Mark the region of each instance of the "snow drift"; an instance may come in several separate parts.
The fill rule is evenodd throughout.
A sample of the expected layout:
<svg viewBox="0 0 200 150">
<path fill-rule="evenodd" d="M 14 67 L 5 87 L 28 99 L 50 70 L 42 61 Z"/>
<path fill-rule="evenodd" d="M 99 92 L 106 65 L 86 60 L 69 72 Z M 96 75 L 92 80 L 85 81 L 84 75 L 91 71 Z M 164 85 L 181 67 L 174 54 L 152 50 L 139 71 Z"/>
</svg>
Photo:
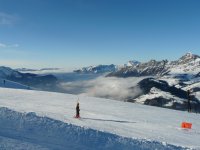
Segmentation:
<svg viewBox="0 0 200 150">
<path fill-rule="evenodd" d="M 6 137 L 10 139 L 18 139 L 18 141 L 22 141 L 28 143 L 25 148 L 35 149 L 33 148 L 42 149 L 55 149 L 64 150 L 68 149 L 70 150 L 74 149 L 79 150 L 100 150 L 104 149 L 123 150 L 137 149 L 141 150 L 154 149 L 167 149 L 172 150 L 183 149 L 183 148 L 159 142 L 143 140 L 134 140 L 130 138 L 125 138 L 109 133 L 95 130 L 87 128 L 81 127 L 66 123 L 46 117 L 41 117 L 37 116 L 34 112 L 26 113 L 21 113 L 5 108 L 0 108 L 0 129 L 1 127 L 0 134 L 1 136 Z M 7 149 L 9 146 L 3 145 L 4 141 L 0 140 L 0 149 Z M 15 146 L 21 145 L 20 143 L 18 144 L 15 143 Z M 13 145 L 13 141 L 8 144 Z M 34 143 L 35 147 L 32 146 Z M 31 142 L 31 147 L 29 146 Z"/>
</svg>

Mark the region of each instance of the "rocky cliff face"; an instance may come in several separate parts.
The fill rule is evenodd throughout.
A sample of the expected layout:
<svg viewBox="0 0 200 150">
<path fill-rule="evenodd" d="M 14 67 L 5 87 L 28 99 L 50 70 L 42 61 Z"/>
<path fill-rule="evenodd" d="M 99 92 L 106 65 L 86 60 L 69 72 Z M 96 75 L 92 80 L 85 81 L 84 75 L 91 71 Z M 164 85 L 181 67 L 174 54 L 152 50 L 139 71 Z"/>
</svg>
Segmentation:
<svg viewBox="0 0 200 150">
<path fill-rule="evenodd" d="M 100 73 L 113 72 L 117 70 L 117 66 L 116 66 L 112 64 L 110 65 L 103 65 L 93 66 L 85 67 L 81 69 L 77 70 L 74 70 L 74 72 L 79 73 L 96 73 L 94 74 Z"/>
<path fill-rule="evenodd" d="M 157 61 L 155 60 L 150 60 L 149 62 L 141 63 L 136 65 L 130 66 L 126 66 L 122 68 L 117 71 L 108 74 L 108 76 L 123 77 L 129 77 L 148 76 L 162 76 L 169 73 L 171 74 L 178 73 L 198 73 L 200 70 L 200 58 L 198 55 L 190 54 L 192 53 L 187 53 L 179 59 L 178 60 L 169 62 L 168 60 Z"/>
</svg>

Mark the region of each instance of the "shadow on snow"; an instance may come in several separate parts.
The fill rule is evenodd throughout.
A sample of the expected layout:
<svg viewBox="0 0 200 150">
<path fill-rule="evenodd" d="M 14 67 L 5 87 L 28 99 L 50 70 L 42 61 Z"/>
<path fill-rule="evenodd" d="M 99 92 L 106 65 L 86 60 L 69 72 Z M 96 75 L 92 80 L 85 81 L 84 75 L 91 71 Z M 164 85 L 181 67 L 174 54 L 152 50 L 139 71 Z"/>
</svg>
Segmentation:
<svg viewBox="0 0 200 150">
<path fill-rule="evenodd" d="M 114 120 L 101 119 L 91 118 L 82 118 L 80 119 L 88 120 L 101 121 L 107 121 L 112 122 L 125 123 L 137 123 L 135 122 L 128 121 Z"/>
</svg>

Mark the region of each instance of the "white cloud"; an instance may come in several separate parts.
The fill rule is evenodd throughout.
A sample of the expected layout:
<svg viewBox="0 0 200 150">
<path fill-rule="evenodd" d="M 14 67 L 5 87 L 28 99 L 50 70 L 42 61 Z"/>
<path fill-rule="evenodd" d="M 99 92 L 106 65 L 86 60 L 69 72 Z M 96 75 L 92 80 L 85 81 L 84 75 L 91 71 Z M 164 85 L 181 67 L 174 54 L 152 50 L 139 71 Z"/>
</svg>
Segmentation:
<svg viewBox="0 0 200 150">
<path fill-rule="evenodd" d="M 136 86 L 138 82 L 142 80 L 144 78 L 124 78 L 106 77 L 98 77 L 98 78 L 91 80 L 79 81 L 62 83 L 61 85 L 66 91 L 67 92 L 75 94 L 78 94 L 86 96 L 90 96 L 108 98 L 118 100 L 124 100 L 130 97 L 133 98 L 137 96 L 142 93 L 141 89 L 137 86 Z M 133 87 L 135 88 L 130 88 Z"/>
<path fill-rule="evenodd" d="M 12 25 L 16 23 L 19 18 L 17 17 L 19 16 L 9 14 L 2 12 L 0 12 L 0 25 Z"/>
<path fill-rule="evenodd" d="M 0 48 L 15 48 L 19 47 L 19 44 L 8 44 L 0 43 Z"/>
<path fill-rule="evenodd" d="M 19 47 L 19 44 L 12 44 L 14 45 L 9 45 L 10 47 L 14 47 L 15 48 Z"/>
<path fill-rule="evenodd" d="M 7 46 L 5 44 L 1 43 L 0 44 L 0 48 L 5 48 Z"/>
</svg>

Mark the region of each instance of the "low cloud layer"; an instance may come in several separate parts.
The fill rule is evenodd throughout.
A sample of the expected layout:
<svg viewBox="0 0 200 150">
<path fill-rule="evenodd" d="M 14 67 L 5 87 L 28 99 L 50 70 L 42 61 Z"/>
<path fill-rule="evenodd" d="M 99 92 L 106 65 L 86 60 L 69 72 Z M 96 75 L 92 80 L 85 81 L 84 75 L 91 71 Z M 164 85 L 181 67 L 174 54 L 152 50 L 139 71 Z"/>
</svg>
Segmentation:
<svg viewBox="0 0 200 150">
<path fill-rule="evenodd" d="M 133 98 L 142 93 L 141 89 L 140 88 L 136 86 L 139 81 L 144 78 L 125 78 L 105 77 L 98 77 L 98 78 L 90 80 L 79 81 L 71 82 L 66 82 L 61 84 L 62 88 L 68 93 L 84 95 L 85 96 L 89 96 L 107 98 L 119 100 L 125 100 L 128 98 Z M 135 88 L 130 88 L 133 87 Z"/>
</svg>

